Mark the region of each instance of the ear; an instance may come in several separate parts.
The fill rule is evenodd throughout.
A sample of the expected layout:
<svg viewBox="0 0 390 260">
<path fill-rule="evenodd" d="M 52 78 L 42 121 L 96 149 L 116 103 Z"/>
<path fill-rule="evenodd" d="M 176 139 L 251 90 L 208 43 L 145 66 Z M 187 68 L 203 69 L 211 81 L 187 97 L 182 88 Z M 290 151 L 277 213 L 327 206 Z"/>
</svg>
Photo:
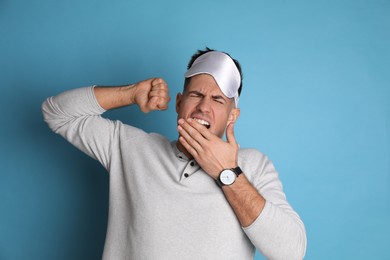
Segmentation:
<svg viewBox="0 0 390 260">
<path fill-rule="evenodd" d="M 176 100 L 176 112 L 179 113 L 179 109 L 181 104 L 182 95 L 181 93 L 177 93 Z"/>
<path fill-rule="evenodd" d="M 236 122 L 240 115 L 240 109 L 238 108 L 233 108 L 230 112 L 227 124 L 228 126 L 230 123 L 234 123 Z"/>
</svg>

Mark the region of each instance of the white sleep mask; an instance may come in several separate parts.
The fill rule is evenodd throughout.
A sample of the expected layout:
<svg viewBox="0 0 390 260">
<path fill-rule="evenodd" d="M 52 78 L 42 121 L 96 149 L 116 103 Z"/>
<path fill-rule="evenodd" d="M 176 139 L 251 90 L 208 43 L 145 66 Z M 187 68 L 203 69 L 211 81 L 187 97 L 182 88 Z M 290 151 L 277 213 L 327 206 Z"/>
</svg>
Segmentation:
<svg viewBox="0 0 390 260">
<path fill-rule="evenodd" d="M 239 97 L 238 90 L 240 86 L 241 78 L 239 71 L 234 62 L 230 56 L 222 52 L 215 51 L 211 51 L 202 55 L 196 59 L 193 63 L 191 67 L 185 74 L 185 78 L 189 78 L 196 75 L 201 74 L 208 74 L 212 76 L 225 96 L 229 98 L 234 98 L 235 103 L 237 108 L 238 106 Z"/>
</svg>

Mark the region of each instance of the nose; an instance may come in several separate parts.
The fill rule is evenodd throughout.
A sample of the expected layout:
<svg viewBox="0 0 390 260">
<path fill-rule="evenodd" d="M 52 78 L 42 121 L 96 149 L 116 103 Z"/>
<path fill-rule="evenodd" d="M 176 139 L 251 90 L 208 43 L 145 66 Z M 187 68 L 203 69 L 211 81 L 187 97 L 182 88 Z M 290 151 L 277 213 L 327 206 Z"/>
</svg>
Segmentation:
<svg viewBox="0 0 390 260">
<path fill-rule="evenodd" d="M 201 113 L 206 113 L 210 111 L 211 107 L 211 99 L 210 101 L 207 97 L 203 97 L 199 102 L 197 106 L 198 111 L 203 112 Z"/>
</svg>

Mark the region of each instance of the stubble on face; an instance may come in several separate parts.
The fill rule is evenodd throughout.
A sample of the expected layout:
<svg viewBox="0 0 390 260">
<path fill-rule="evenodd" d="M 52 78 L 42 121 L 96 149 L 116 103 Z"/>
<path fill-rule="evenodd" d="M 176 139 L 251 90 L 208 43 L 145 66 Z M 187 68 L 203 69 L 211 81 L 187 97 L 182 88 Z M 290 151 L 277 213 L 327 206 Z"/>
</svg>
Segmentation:
<svg viewBox="0 0 390 260">
<path fill-rule="evenodd" d="M 205 74 L 201 74 L 192 77 L 191 79 L 187 79 L 185 88 L 183 94 L 178 94 L 176 102 L 176 110 L 178 114 L 178 119 L 182 118 L 185 119 L 192 118 L 197 122 L 208 128 L 210 132 L 222 138 L 227 125 L 232 121 L 231 114 L 235 107 L 233 99 L 230 99 L 225 96 L 220 89 L 212 76 Z"/>
</svg>

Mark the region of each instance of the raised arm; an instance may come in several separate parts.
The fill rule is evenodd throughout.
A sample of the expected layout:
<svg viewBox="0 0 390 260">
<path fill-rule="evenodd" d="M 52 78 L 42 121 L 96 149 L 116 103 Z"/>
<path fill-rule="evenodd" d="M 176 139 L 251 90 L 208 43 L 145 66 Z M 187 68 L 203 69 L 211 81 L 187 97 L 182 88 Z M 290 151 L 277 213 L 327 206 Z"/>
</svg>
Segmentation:
<svg viewBox="0 0 390 260">
<path fill-rule="evenodd" d="M 147 113 L 153 110 L 162 110 L 168 108 L 169 97 L 167 85 L 163 79 L 159 78 L 153 78 L 130 85 L 117 87 L 89 87 L 74 89 L 67 91 L 46 99 L 42 106 L 44 119 L 52 130 L 63 137 L 72 144 L 93 158 L 99 160 L 107 170 L 110 164 L 110 158 L 112 149 L 119 145 L 118 134 L 122 127 L 122 123 L 118 121 L 111 121 L 100 116 L 107 110 L 135 104 L 137 104 L 143 112 Z M 137 135 L 142 134 L 143 131 L 134 128 L 132 134 L 135 139 Z"/>
<path fill-rule="evenodd" d="M 160 78 L 152 78 L 130 85 L 114 87 L 102 87 L 98 86 L 94 88 L 94 93 L 100 106 L 106 110 L 108 110 L 130 105 L 137 104 L 144 113 L 146 113 L 155 110 L 164 110 L 168 108 L 168 103 L 170 100 L 168 88 L 166 82 Z"/>
</svg>

